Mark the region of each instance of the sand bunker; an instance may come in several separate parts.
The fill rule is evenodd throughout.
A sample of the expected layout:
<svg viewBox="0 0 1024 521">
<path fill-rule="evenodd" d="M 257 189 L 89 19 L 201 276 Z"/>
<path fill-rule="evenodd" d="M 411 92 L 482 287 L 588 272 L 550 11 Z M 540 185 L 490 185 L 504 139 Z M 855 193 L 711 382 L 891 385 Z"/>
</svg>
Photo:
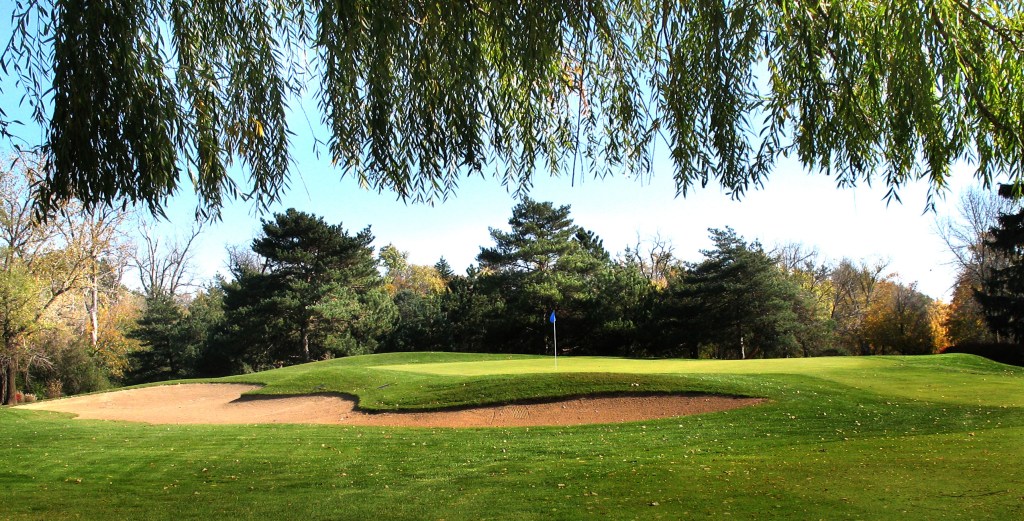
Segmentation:
<svg viewBox="0 0 1024 521">
<path fill-rule="evenodd" d="M 456 427 L 553 426 L 637 421 L 727 410 L 761 403 L 763 399 L 716 396 L 626 396 L 577 398 L 546 403 L 483 407 L 431 412 L 369 413 L 356 410 L 354 401 L 337 395 L 242 397 L 243 393 L 254 390 L 260 386 L 239 384 L 183 384 L 151 387 L 76 397 L 19 406 L 28 409 L 75 413 L 78 418 L 129 421 L 156 424 L 248 424 L 293 423 L 383 426 Z"/>
</svg>

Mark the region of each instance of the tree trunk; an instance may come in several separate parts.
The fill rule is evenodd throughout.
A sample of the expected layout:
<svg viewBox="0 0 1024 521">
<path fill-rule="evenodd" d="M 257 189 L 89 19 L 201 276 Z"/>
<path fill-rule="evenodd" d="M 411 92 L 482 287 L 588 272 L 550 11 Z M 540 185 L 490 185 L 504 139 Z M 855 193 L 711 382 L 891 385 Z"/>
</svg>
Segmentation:
<svg viewBox="0 0 1024 521">
<path fill-rule="evenodd" d="M 95 350 L 98 344 L 98 297 L 96 289 L 92 290 L 92 308 L 90 311 L 91 333 L 91 347 Z"/>
<path fill-rule="evenodd" d="M 94 259 L 93 267 L 90 279 L 90 298 L 88 306 L 87 304 L 89 314 L 91 329 L 91 346 L 95 352 L 98 342 L 98 295 L 99 289 L 98 270 Z"/>
<path fill-rule="evenodd" d="M 15 403 L 16 389 L 17 362 L 13 354 L 6 367 L 6 391 L 3 403 L 5 405 L 12 405 Z"/>
<path fill-rule="evenodd" d="M 303 353 L 305 361 L 309 362 L 310 360 L 309 339 L 308 326 L 304 325 L 301 329 L 301 334 Z"/>
</svg>

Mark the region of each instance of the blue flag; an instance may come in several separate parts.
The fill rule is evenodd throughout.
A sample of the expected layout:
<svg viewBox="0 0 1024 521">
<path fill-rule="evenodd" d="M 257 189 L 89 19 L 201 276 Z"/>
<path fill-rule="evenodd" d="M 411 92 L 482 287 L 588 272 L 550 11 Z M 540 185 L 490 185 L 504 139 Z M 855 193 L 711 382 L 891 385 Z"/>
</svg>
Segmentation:
<svg viewBox="0 0 1024 521">
<path fill-rule="evenodd" d="M 552 311 L 549 318 L 549 322 L 551 323 L 555 323 L 556 321 L 556 316 L 555 311 Z"/>
</svg>

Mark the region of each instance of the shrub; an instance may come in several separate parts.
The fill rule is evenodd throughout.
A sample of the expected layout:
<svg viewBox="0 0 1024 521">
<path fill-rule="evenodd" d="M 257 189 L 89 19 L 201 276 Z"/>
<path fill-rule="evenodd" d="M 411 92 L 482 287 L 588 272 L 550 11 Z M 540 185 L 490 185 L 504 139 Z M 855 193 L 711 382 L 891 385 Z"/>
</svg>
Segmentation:
<svg viewBox="0 0 1024 521">
<path fill-rule="evenodd" d="M 49 399 L 55 399 L 63 396 L 63 382 L 59 379 L 54 378 L 47 381 L 45 387 L 44 396 Z"/>
</svg>

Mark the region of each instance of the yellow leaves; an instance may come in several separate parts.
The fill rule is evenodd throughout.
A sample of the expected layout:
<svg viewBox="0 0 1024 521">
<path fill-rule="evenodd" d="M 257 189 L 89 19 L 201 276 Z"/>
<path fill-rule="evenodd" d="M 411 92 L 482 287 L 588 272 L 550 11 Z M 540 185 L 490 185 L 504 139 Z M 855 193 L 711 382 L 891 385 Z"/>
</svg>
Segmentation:
<svg viewBox="0 0 1024 521">
<path fill-rule="evenodd" d="M 917 291 L 913 284 L 907 285 L 895 280 L 882 280 L 877 282 L 871 294 L 871 300 L 866 309 L 861 333 L 871 348 L 871 354 L 924 354 L 932 351 L 936 341 L 932 327 L 932 319 L 929 315 L 934 301 Z"/>
<path fill-rule="evenodd" d="M 114 377 L 121 377 L 128 368 L 128 355 L 141 348 L 140 341 L 126 337 L 126 332 L 133 327 L 142 310 L 142 303 L 134 295 L 124 295 L 100 306 L 98 313 L 98 339 L 95 355 L 101 359 L 103 364 Z"/>
<path fill-rule="evenodd" d="M 247 121 L 239 121 L 226 127 L 226 132 L 229 137 L 225 144 L 227 149 L 242 156 L 247 156 L 255 146 L 255 142 L 263 140 L 265 136 L 265 128 L 263 122 L 254 116 L 250 116 Z"/>
<path fill-rule="evenodd" d="M 39 291 L 38 282 L 20 263 L 8 267 L 0 273 L 0 315 L 9 330 L 16 331 L 29 328 L 40 308 L 41 304 L 36 296 Z"/>
<path fill-rule="evenodd" d="M 432 266 L 408 264 L 408 253 L 400 251 L 390 244 L 381 249 L 379 256 L 380 261 L 384 264 L 386 271 L 386 286 L 389 294 L 393 296 L 401 291 L 406 290 L 422 295 L 436 295 L 445 290 L 445 283 L 437 269 Z"/>
<path fill-rule="evenodd" d="M 929 308 L 929 325 L 932 331 L 933 343 L 933 352 L 937 353 L 947 346 L 951 345 L 949 334 L 948 322 L 951 312 L 951 305 L 937 300 L 932 302 Z"/>
<path fill-rule="evenodd" d="M 264 136 L 264 131 L 263 124 L 259 120 L 252 116 L 251 120 L 253 129 L 253 133 L 259 138 L 262 139 Z"/>
</svg>

